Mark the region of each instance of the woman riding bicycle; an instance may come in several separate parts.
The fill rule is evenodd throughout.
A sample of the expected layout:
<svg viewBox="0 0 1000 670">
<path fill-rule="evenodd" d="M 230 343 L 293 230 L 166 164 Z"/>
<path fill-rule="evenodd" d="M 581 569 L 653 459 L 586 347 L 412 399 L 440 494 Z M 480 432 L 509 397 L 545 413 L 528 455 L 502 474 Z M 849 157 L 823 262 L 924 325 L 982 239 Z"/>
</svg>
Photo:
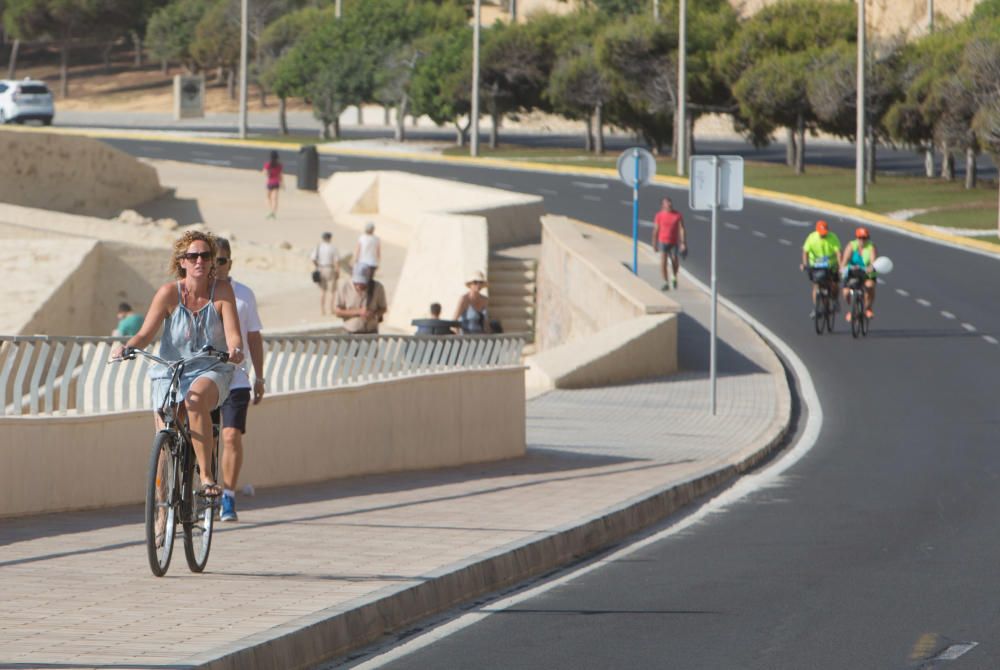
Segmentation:
<svg viewBox="0 0 1000 670">
<path fill-rule="evenodd" d="M 870 239 L 869 231 L 864 227 L 858 227 L 855 232 L 856 239 L 851 241 L 844 249 L 841 258 L 841 265 L 845 271 L 844 294 L 845 300 L 849 302 L 850 298 L 849 281 L 864 281 L 864 286 L 865 317 L 869 319 L 873 318 L 873 309 L 876 287 L 876 273 L 873 267 L 873 263 L 877 257 L 876 247 Z M 850 322 L 851 318 L 849 309 L 844 317 Z"/>
<path fill-rule="evenodd" d="M 238 364 L 243 360 L 243 346 L 233 290 L 228 282 L 215 282 L 216 245 L 212 234 L 189 230 L 175 242 L 170 267 L 177 280 L 163 285 L 156 292 L 139 332 L 127 341 L 126 347 L 142 349 L 150 343 L 163 323 L 159 356 L 170 362 L 195 355 L 208 345 L 219 351 L 229 351 L 229 363 Z M 211 414 L 227 397 L 234 367 L 215 358 L 202 357 L 185 365 L 180 387 L 189 421 L 190 432 L 201 478 L 202 496 L 220 496 L 221 489 L 209 464 L 214 443 Z M 159 410 L 170 385 L 172 372 L 159 364 L 150 369 L 153 407 Z M 112 351 L 112 358 L 121 358 L 123 348 L 120 344 Z M 156 419 L 158 429 L 164 425 L 158 413 Z"/>
</svg>

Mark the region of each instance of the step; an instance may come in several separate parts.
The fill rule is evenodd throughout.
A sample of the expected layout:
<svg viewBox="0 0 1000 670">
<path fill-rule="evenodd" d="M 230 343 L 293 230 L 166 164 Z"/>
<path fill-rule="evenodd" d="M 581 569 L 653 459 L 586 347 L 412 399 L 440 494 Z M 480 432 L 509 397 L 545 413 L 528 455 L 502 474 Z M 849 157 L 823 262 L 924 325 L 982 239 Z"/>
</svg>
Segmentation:
<svg viewBox="0 0 1000 670">
<path fill-rule="evenodd" d="M 491 284 L 488 289 L 488 293 L 491 297 L 506 296 L 534 296 L 536 287 L 533 282 L 525 283 L 518 283 L 502 282 L 495 284 Z"/>
<path fill-rule="evenodd" d="M 518 282 L 534 282 L 536 274 L 533 270 L 509 270 L 497 269 L 490 267 L 488 274 L 488 281 L 491 283 Z"/>
<path fill-rule="evenodd" d="M 505 334 L 518 333 L 534 333 L 534 324 L 533 320 L 521 318 L 509 318 L 507 319 L 498 319 L 501 323 Z"/>
<path fill-rule="evenodd" d="M 506 293 L 497 293 L 494 291 L 490 291 L 489 302 L 491 309 L 495 307 L 533 307 L 535 303 L 534 294 L 526 292 L 522 294 Z"/>
<path fill-rule="evenodd" d="M 530 259 L 516 259 L 496 257 L 489 258 L 489 267 L 492 271 L 493 268 L 508 270 L 534 270 L 537 265 L 537 261 Z"/>
<path fill-rule="evenodd" d="M 526 307 L 522 306 L 518 307 L 508 306 L 496 306 L 491 302 L 488 309 L 491 318 L 502 320 L 513 318 L 514 319 L 529 319 L 533 320 L 535 311 L 533 306 Z"/>
</svg>

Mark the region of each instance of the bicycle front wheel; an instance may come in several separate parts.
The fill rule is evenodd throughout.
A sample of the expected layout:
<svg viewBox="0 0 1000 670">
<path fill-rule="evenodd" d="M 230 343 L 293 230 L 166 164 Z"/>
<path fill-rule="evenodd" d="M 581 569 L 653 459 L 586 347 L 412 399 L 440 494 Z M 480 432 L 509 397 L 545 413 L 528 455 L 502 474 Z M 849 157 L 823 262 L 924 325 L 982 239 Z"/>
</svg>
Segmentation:
<svg viewBox="0 0 1000 670">
<path fill-rule="evenodd" d="M 195 493 L 198 486 L 195 478 L 196 470 L 196 459 L 192 448 L 188 445 L 188 457 L 184 472 L 184 482 L 183 487 L 185 492 L 182 515 L 185 554 L 190 571 L 200 573 L 206 567 L 212 540 L 215 513 L 218 497 L 208 498 L 200 496 Z M 213 468 L 215 458 L 213 453 Z"/>
<path fill-rule="evenodd" d="M 864 313 L 863 298 L 856 294 L 853 296 L 852 311 L 852 316 L 851 325 L 852 335 L 855 339 L 861 334 L 864 318 Z"/>
<path fill-rule="evenodd" d="M 819 335 L 823 334 L 825 320 L 826 308 L 824 301 L 824 297 L 818 288 L 814 302 L 814 324 L 816 333 Z"/>
<path fill-rule="evenodd" d="M 177 438 L 173 433 L 164 430 L 157 433 L 154 439 L 147 477 L 145 508 L 145 532 L 148 558 L 150 567 L 154 575 L 160 577 L 166 573 L 171 559 L 176 528 L 178 500 L 180 494 L 176 450 L 171 448 Z"/>
</svg>

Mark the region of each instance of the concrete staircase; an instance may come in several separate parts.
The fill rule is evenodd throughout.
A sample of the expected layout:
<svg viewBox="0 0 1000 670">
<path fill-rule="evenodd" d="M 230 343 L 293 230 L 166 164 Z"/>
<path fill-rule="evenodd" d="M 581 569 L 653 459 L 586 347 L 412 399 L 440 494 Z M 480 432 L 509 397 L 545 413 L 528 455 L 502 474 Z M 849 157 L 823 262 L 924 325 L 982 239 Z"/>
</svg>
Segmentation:
<svg viewBox="0 0 1000 670">
<path fill-rule="evenodd" d="M 503 257 L 490 257 L 488 276 L 489 288 L 489 311 L 491 319 L 500 321 L 505 333 L 528 333 L 528 343 L 534 342 L 535 316 L 535 288 L 537 260 Z"/>
</svg>

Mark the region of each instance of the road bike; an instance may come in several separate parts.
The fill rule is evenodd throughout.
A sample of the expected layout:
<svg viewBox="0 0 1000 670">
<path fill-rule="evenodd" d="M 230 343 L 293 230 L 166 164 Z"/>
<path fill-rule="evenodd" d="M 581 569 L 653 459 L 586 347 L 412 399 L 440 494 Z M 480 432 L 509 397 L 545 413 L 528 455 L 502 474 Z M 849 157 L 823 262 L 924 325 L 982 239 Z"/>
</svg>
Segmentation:
<svg viewBox="0 0 1000 670">
<path fill-rule="evenodd" d="M 865 288 L 864 284 L 868 274 L 863 268 L 851 267 L 848 271 L 846 279 L 846 285 L 849 290 L 851 305 L 851 331 L 854 338 L 868 335 L 870 321 L 866 314 L 865 305 Z"/>
<path fill-rule="evenodd" d="M 140 349 L 127 347 L 122 351 L 121 360 L 132 360 L 138 355 L 165 366 L 171 374 L 170 384 L 158 412 L 164 426 L 154 437 L 147 475 L 145 505 L 145 536 L 149 565 L 154 575 L 160 577 L 166 574 L 171 559 L 178 521 L 182 528 L 186 560 L 191 571 L 201 573 L 206 566 L 211 545 L 215 517 L 219 506 L 219 497 L 199 494 L 197 484 L 200 474 L 191 439 L 187 413 L 182 410 L 183 398 L 178 398 L 180 381 L 185 365 L 199 358 L 213 357 L 223 362 L 228 362 L 228 354 L 207 347 L 196 355 L 177 361 L 167 361 Z M 219 411 L 212 412 L 213 440 L 210 462 L 212 481 L 218 481 L 220 453 L 219 440 Z"/>
<path fill-rule="evenodd" d="M 816 286 L 813 315 L 815 330 L 818 335 L 823 334 L 824 329 L 828 332 L 833 332 L 835 320 L 835 313 L 834 306 L 835 298 L 830 287 L 831 271 L 827 263 L 821 261 L 807 268 L 810 279 Z"/>
</svg>

